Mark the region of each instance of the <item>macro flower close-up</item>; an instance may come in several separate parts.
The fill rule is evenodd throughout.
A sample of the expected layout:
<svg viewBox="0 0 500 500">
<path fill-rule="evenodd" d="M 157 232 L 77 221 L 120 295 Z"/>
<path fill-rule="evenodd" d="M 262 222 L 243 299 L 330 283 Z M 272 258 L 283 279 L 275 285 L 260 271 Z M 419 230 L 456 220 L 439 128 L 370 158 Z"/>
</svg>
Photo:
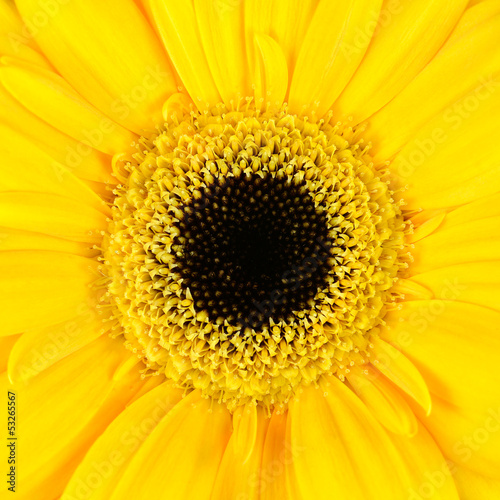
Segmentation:
<svg viewBox="0 0 500 500">
<path fill-rule="evenodd" d="M 495 500 L 500 498 L 500 147 L 500 0 L 0 0 L 0 245 L 1 375 L 4 403 L 4 477 L 0 499 L 39 500 Z"/>
</svg>

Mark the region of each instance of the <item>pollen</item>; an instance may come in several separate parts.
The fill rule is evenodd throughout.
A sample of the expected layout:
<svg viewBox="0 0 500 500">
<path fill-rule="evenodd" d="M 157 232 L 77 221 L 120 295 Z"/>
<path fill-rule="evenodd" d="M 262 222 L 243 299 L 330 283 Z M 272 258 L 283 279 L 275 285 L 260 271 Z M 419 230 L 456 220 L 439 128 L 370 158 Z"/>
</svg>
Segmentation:
<svg viewBox="0 0 500 500">
<path fill-rule="evenodd" d="M 186 105 L 165 113 L 165 124 L 152 135 L 140 139 L 137 151 L 113 167 L 120 183 L 114 191 L 113 216 L 104 244 L 104 264 L 108 280 L 106 297 L 111 301 L 116 334 L 143 361 L 146 374 L 163 374 L 181 387 L 201 389 L 205 395 L 225 403 L 231 411 L 248 401 L 268 408 L 287 403 L 302 384 L 317 384 L 321 376 L 334 374 L 342 380 L 351 366 L 364 364 L 369 357 L 370 345 L 377 337 L 386 310 L 399 299 L 393 286 L 404 274 L 410 259 L 405 237 L 409 230 L 393 191 L 387 164 L 375 165 L 360 130 L 334 121 L 332 116 L 317 121 L 289 114 L 286 109 L 258 111 L 248 102 L 231 111 L 222 105 L 202 114 Z"/>
</svg>

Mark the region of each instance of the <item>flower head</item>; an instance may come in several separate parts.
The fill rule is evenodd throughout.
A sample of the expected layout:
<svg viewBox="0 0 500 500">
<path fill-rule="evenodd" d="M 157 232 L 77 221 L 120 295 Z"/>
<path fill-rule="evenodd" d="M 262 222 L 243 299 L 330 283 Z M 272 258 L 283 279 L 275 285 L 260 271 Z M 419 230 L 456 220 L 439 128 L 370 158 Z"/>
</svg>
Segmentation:
<svg viewBox="0 0 500 500">
<path fill-rule="evenodd" d="M 492 136 L 500 112 L 498 40 L 500 9 L 497 1 L 357 1 L 157 0 L 61 1 L 1 1 L 2 33 L 0 78 L 3 169 L 0 194 L 0 278 L 2 282 L 4 379 L 16 425 L 8 427 L 12 439 L 8 488 L 25 498 L 74 500 L 170 498 L 181 499 L 406 499 L 479 500 L 500 493 L 498 328 L 500 158 Z M 16 447 L 17 434 L 30 448 Z"/>
</svg>

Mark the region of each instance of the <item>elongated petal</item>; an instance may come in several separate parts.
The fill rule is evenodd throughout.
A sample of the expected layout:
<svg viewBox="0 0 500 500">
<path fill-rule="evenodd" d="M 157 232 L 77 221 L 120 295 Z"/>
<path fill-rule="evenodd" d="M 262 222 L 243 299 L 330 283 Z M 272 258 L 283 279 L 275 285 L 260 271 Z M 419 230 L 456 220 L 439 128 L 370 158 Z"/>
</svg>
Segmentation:
<svg viewBox="0 0 500 500">
<path fill-rule="evenodd" d="M 17 5 L 24 20 L 30 23 L 37 15 L 46 17 L 46 29 L 36 31 L 35 40 L 59 72 L 81 95 L 116 122 L 139 134 L 146 128 L 161 120 L 161 107 L 165 99 L 176 90 L 176 83 L 168 62 L 161 46 L 148 23 L 132 0 L 111 0 L 104 2 L 97 0 L 76 0 L 63 5 L 55 3 L 52 15 L 41 10 L 37 0 L 18 0 Z"/>
<path fill-rule="evenodd" d="M 2 102 L 0 109 L 0 123 L 6 127 L 1 127 L 6 141 L 2 146 L 13 154 L 16 162 L 22 161 L 15 157 L 36 158 L 38 164 L 39 158 L 38 150 L 45 157 L 51 158 L 57 163 L 61 164 L 80 178 L 100 182 L 114 183 L 115 179 L 111 177 L 111 157 L 73 139 L 64 133 L 56 129 L 33 114 L 23 106 L 0 84 L 0 98 Z"/>
<path fill-rule="evenodd" d="M 287 419 L 288 413 L 279 410 L 275 410 L 270 419 L 264 445 L 262 457 L 261 471 L 259 477 L 259 481 L 261 500 L 272 500 L 276 498 L 282 498 L 285 500 L 290 500 L 291 498 L 287 491 L 287 467 L 291 466 L 294 455 L 291 447 L 290 442 L 287 438 Z"/>
<path fill-rule="evenodd" d="M 405 465 L 383 429 L 353 392 L 337 379 L 332 376 L 326 395 L 321 389 L 307 388 L 301 393 L 298 401 L 294 401 L 290 409 L 292 447 L 296 452 L 293 464 L 300 493 L 304 500 L 340 498 L 349 498 L 357 500 L 379 499 L 382 490 L 386 499 L 402 500 L 411 484 Z"/>
<path fill-rule="evenodd" d="M 27 381 L 41 372 L 47 369 L 55 363 L 92 342 L 107 331 L 109 327 L 103 322 L 103 318 L 98 314 L 95 304 L 86 304 L 82 303 L 79 308 L 78 315 L 68 321 L 40 329 L 34 329 L 23 334 L 22 338 L 17 342 L 10 355 L 8 372 L 10 380 L 14 383 Z"/>
<path fill-rule="evenodd" d="M 426 382 L 419 371 L 411 361 L 400 351 L 385 341 L 379 339 L 373 342 L 374 346 L 374 359 L 372 362 L 376 368 L 400 388 L 414 399 L 428 414 L 431 410 L 431 399 Z"/>
<path fill-rule="evenodd" d="M 269 34 L 276 40 L 284 52 L 286 60 L 288 64 L 288 70 L 289 76 L 293 74 L 297 59 L 315 11 L 319 3 L 319 0 L 273 0 L 270 4 Z M 255 20 L 253 26 L 263 26 L 260 24 L 262 16 L 262 12 L 254 12 Z M 266 33 L 264 23 L 264 29 L 261 28 L 261 32 Z M 256 4 L 260 0 L 255 0 Z"/>
<path fill-rule="evenodd" d="M 422 420 L 447 459 L 478 474 L 500 481 L 500 470 L 498 466 L 500 459 L 500 406 L 498 402 L 498 397 L 486 406 L 478 407 L 473 405 L 469 406 L 459 407 L 434 396 L 433 413 L 430 418 Z"/>
<path fill-rule="evenodd" d="M 353 369 L 346 378 L 355 391 L 358 396 L 381 424 L 394 433 L 411 436 L 417 432 L 418 427 L 416 419 L 413 412 L 406 402 L 398 389 L 385 377 L 371 367 L 366 367 L 364 371 Z"/>
<path fill-rule="evenodd" d="M 453 265 L 484 261 L 496 261 L 500 253 L 500 215 L 474 221 L 470 221 L 459 225 L 444 227 L 427 237 L 415 243 L 412 253 L 415 260 L 411 267 L 411 271 L 414 275 Z"/>
<path fill-rule="evenodd" d="M 191 1 L 185 2 L 180 2 L 173 0 L 152 0 L 150 4 L 153 17 L 156 23 L 166 49 L 186 89 L 196 105 L 201 109 L 206 109 L 208 105 L 216 105 L 221 99 L 213 78 L 211 70 L 204 52 L 193 5 Z"/>
<path fill-rule="evenodd" d="M 81 306 L 87 302 L 90 294 L 89 283 L 96 279 L 96 266 L 95 261 L 75 255 L 56 252 L 34 250 L 36 251 L 10 251 L 0 252 L 0 298 L 2 321 L 1 335 L 17 334 L 29 329 L 40 328 L 66 321 L 76 316 Z"/>
<path fill-rule="evenodd" d="M 407 0 L 395 2 L 386 1 L 382 7 L 373 39 L 363 60 L 352 79 L 333 107 L 336 117 L 343 119 L 352 115 L 357 123 L 366 119 L 393 99 L 425 66 L 441 47 L 462 14 L 467 4 L 466 0 L 450 0 L 439 2 L 429 2 L 425 0 Z M 369 33 L 360 29 L 356 44 L 345 49 L 354 55 L 360 51 L 364 40 L 369 40 Z"/>
<path fill-rule="evenodd" d="M 319 116 L 324 115 L 343 90 L 356 70 L 367 49 L 376 24 L 382 2 L 377 0 L 342 1 L 333 0 L 323 0 L 316 9 L 298 56 L 291 82 L 289 104 L 292 112 L 300 113 L 314 108 Z M 359 30 L 366 33 L 366 39 L 362 44 L 356 43 Z M 352 55 L 345 51 L 354 46 L 358 49 Z"/>
<path fill-rule="evenodd" d="M 39 193 L 54 193 L 65 197 L 70 196 L 75 199 L 106 214 L 110 214 L 109 206 L 91 189 L 67 168 L 35 145 L 22 134 L 0 124 L 0 130 L 3 138 L 0 150 L 5 165 L 17 165 L 15 169 L 4 169 L 0 181 L 0 191 L 35 191 Z"/>
<path fill-rule="evenodd" d="M 448 300 L 457 300 L 474 304 L 500 311 L 500 260 L 491 262 L 474 262 L 445 267 L 414 276 L 411 281 L 420 284 L 430 290 L 434 298 Z"/>
<path fill-rule="evenodd" d="M 496 498 L 500 493 L 500 479 L 493 479 L 472 471 L 465 467 L 458 467 L 454 473 L 454 477 L 461 500 L 475 500 L 478 498 Z"/>
<path fill-rule="evenodd" d="M 248 414 L 245 410 L 240 417 L 241 421 L 235 428 L 227 446 L 221 462 L 212 494 L 212 498 L 223 500 L 232 500 L 243 494 L 249 500 L 259 500 L 261 467 L 264 442 L 269 421 L 264 415 L 262 410 L 258 410 L 254 407 Z M 250 439 L 251 447 L 247 446 Z"/>
<path fill-rule="evenodd" d="M 498 192 L 500 188 L 500 152 L 491 141 L 491 130 L 495 128 L 500 109 L 500 74 L 496 77 L 489 75 L 477 83 L 473 90 L 433 118 L 424 126 L 420 128 L 395 158 L 390 169 L 400 178 L 400 182 L 409 188 L 405 193 L 405 201 L 409 209 L 435 209 L 458 206 Z"/>
<path fill-rule="evenodd" d="M 238 102 L 239 98 L 251 95 L 248 80 L 249 67 L 247 63 L 245 45 L 243 19 L 242 13 L 244 8 L 244 2 L 214 2 L 210 0 L 194 0 L 195 12 L 203 46 L 212 75 L 224 103 L 229 106 L 235 106 Z"/>
<path fill-rule="evenodd" d="M 152 390 L 137 400 L 121 413 L 95 442 L 73 475 L 60 500 L 72 500 L 85 495 L 86 500 L 109 500 L 114 488 L 122 477 L 133 456 L 162 419 L 181 399 L 183 392 L 166 382 Z"/>
<path fill-rule="evenodd" d="M 276 41 L 266 35 L 256 34 L 254 41 L 256 48 L 256 62 L 254 78 L 256 104 L 259 106 L 269 103 L 280 108 L 284 101 L 288 86 L 288 72 L 286 60 L 283 52 Z"/>
<path fill-rule="evenodd" d="M 406 463 L 406 469 L 411 476 L 412 485 L 404 498 L 414 499 L 429 498 L 433 500 L 462 500 L 457 491 L 455 483 L 455 467 L 443 456 L 441 451 L 425 427 L 419 422 L 418 431 L 416 435 L 410 438 L 389 434 L 391 441 L 395 446 L 401 458 Z"/>
<path fill-rule="evenodd" d="M 167 498 L 186 500 L 194 498 L 202 500 L 210 498 L 220 461 L 230 436 L 231 426 L 230 415 L 226 408 L 202 398 L 196 390 L 188 395 L 166 415 L 149 436 L 131 461 L 111 499 L 118 500 L 125 498 L 133 498 L 138 500 L 149 499 L 159 491 Z M 162 449 L 162 460 L 157 459 L 158 449 Z M 137 481 L 137 477 L 142 477 L 144 481 Z"/>
<path fill-rule="evenodd" d="M 0 70 L 0 77 L 4 85 L 22 104 L 36 115 L 56 128 L 77 140 L 91 147 L 111 155 L 127 150 L 137 136 L 112 121 L 101 113 L 86 101 L 60 76 L 50 71 L 12 59 L 4 59 L 4 66 Z"/>
<path fill-rule="evenodd" d="M 437 55 L 410 83 L 400 94 L 370 119 L 370 127 L 376 158 L 386 160 L 403 148 L 429 120 L 440 113 L 447 113 L 469 93 L 482 88 L 489 79 L 495 80 L 500 72 L 500 53 L 490 50 L 492 45 L 497 38 L 500 27 L 500 8 L 496 3 L 496 10 L 490 12 L 472 26 L 468 26 L 472 8 L 467 11 L 456 28 L 461 35 L 456 37 L 452 35 Z M 464 24 L 471 29 L 461 29 Z"/>
<path fill-rule="evenodd" d="M 28 28 L 24 25 L 12 2 L 2 1 L 0 4 L 0 55 L 16 56 L 17 58 L 37 64 L 43 67 L 49 67 L 48 62 L 39 51 Z"/>
<path fill-rule="evenodd" d="M 17 431 L 30 452 L 18 455 L 18 498 L 25 500 L 36 498 L 42 500 L 52 500 L 55 495 L 59 495 L 88 448 L 119 412 L 141 384 L 138 374 L 129 378 L 119 386 L 111 384 L 111 374 L 123 355 L 128 356 L 120 344 L 107 337 L 103 337 L 58 363 L 32 380 L 27 386 L 22 385 L 6 386 L 2 380 L 3 392 L 8 388 L 17 392 L 20 412 L 23 416 L 23 427 Z M 46 466 L 48 460 L 52 467 Z"/>
<path fill-rule="evenodd" d="M 22 335 L 12 335 L 8 336 L 0 336 L 0 373 L 4 373 L 7 369 L 8 360 L 12 349 L 15 344 L 19 339 Z"/>
<path fill-rule="evenodd" d="M 0 226 L 22 229 L 35 232 L 40 232 L 54 236 L 77 241 L 92 243 L 101 241 L 99 232 L 107 227 L 106 218 L 102 213 L 77 201 L 57 195 L 18 191 L 20 192 L 0 192 Z"/>
<path fill-rule="evenodd" d="M 41 233 L 31 232 L 17 229 L 1 227 L 0 230 L 0 251 L 25 250 L 46 250 L 73 254 L 85 257 L 96 257 L 99 251 L 91 248 L 87 243 L 77 242 L 51 236 Z"/>
<path fill-rule="evenodd" d="M 412 360 L 424 377 L 431 392 L 457 406 L 474 408 L 478 405 L 486 405 L 498 399 L 500 395 L 500 371 L 497 360 L 500 341 L 498 334 L 498 326 L 500 322 L 500 312 L 464 302 L 460 302 L 459 294 L 455 300 L 440 300 L 412 301 L 403 303 L 401 309 L 388 315 L 390 329 L 387 336 L 407 356 Z"/>
</svg>

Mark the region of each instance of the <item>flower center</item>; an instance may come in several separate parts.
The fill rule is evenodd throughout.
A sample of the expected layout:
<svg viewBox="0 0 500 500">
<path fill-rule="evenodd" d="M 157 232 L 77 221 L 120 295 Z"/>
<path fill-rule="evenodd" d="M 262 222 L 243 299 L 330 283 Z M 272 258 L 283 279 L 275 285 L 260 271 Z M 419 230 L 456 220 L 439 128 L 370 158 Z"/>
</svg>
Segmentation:
<svg viewBox="0 0 500 500">
<path fill-rule="evenodd" d="M 250 401 L 269 407 L 287 402 L 302 384 L 316 383 L 324 374 L 335 374 L 342 380 L 352 365 L 368 362 L 371 341 L 375 338 L 387 307 L 399 297 L 390 288 L 406 268 L 409 257 L 405 243 L 405 221 L 389 187 L 387 165 L 375 166 L 357 130 L 334 123 L 331 118 L 314 122 L 288 114 L 285 109 L 261 112 L 249 105 L 233 112 L 220 105 L 208 113 L 199 113 L 185 106 L 176 106 L 173 113 L 167 105 L 165 125 L 154 136 L 141 138 L 137 152 L 126 161 L 116 163 L 115 172 L 121 183 L 114 191 L 113 219 L 104 243 L 103 259 L 109 280 L 107 299 L 112 302 L 117 334 L 123 336 L 126 346 L 144 361 L 146 373 L 163 374 L 188 389 L 200 388 L 205 395 L 225 402 L 230 409 Z"/>
<path fill-rule="evenodd" d="M 190 289 L 196 310 L 206 311 L 210 320 L 221 324 L 226 322 L 236 327 L 246 327 L 257 330 L 270 321 L 293 321 L 293 312 L 307 309 L 317 293 L 329 285 L 328 262 L 331 244 L 326 207 L 315 202 L 306 184 L 296 172 L 288 176 L 282 171 L 275 177 L 264 171 L 259 174 L 252 173 L 226 178 L 222 177 L 197 192 L 195 197 L 181 209 L 183 214 L 177 225 L 180 234 L 174 239 L 172 249 L 177 258 L 175 269 L 183 279 L 183 284 Z"/>
</svg>

